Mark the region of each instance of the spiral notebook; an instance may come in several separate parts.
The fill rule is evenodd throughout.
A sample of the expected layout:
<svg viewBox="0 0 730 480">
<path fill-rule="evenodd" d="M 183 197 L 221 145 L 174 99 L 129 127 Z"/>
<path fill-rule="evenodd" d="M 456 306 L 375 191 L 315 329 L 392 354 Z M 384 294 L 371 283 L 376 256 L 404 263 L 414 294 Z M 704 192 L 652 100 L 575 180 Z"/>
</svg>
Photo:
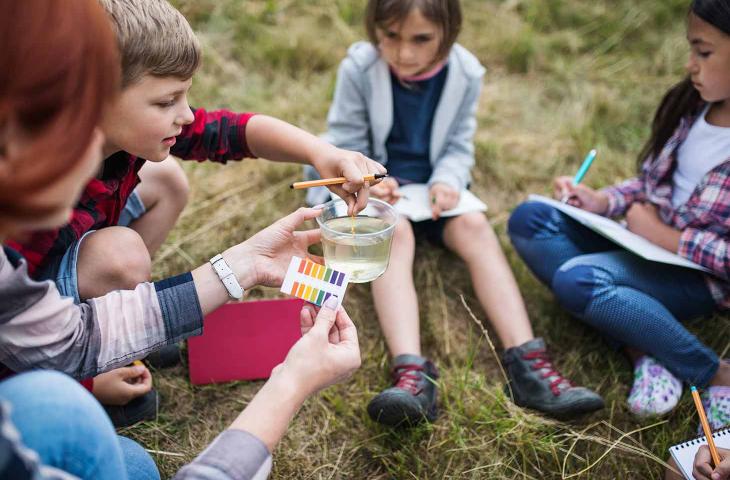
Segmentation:
<svg viewBox="0 0 730 480">
<path fill-rule="evenodd" d="M 694 459 L 697 452 L 701 446 L 708 443 L 703 435 L 668 448 L 671 454 L 679 468 L 687 479 L 692 480 L 693 478 L 692 474 Z M 730 428 L 724 428 L 717 431 L 712 434 L 715 443 L 718 448 L 730 449 Z"/>
</svg>

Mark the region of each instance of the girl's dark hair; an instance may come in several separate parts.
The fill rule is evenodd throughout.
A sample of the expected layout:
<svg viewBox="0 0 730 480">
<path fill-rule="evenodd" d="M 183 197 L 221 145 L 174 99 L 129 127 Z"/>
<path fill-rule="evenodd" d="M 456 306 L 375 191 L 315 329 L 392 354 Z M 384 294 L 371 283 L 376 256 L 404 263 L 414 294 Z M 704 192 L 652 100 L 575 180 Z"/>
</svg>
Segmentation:
<svg viewBox="0 0 730 480">
<path fill-rule="evenodd" d="M 459 0 L 369 0 L 366 8 L 365 25 L 370 42 L 377 47 L 378 43 L 377 28 L 384 28 L 393 23 L 402 22 L 414 8 L 419 9 L 422 15 L 427 19 L 440 27 L 443 35 L 437 54 L 437 59 L 442 59 L 446 57 L 457 38 L 461 28 L 462 20 L 462 14 Z"/>
<path fill-rule="evenodd" d="M 687 115 L 692 113 L 698 108 L 702 101 L 700 94 L 694 87 L 689 76 L 675 85 L 666 93 L 657 110 L 652 125 L 652 130 L 650 138 L 639 153 L 638 159 L 639 167 L 650 156 L 658 156 L 661 151 L 678 126 L 681 119 Z M 726 0 L 693 0 L 689 9 L 689 13 L 698 17 L 726 34 L 730 35 L 730 2 Z"/>
</svg>

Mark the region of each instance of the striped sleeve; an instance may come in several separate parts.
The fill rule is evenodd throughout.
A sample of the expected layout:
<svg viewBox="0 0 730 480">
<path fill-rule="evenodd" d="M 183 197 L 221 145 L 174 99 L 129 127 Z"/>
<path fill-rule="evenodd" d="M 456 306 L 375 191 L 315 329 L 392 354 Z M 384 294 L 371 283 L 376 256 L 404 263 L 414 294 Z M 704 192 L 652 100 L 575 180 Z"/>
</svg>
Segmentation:
<svg viewBox="0 0 730 480">
<path fill-rule="evenodd" d="M 191 274 L 187 273 L 158 283 L 142 283 L 133 290 L 112 292 L 76 306 L 70 298 L 61 297 L 52 281 L 37 282 L 28 277 L 24 260 L 14 267 L 4 253 L 0 253 L 0 322 L 0 362 L 16 371 L 40 368 L 59 370 L 77 378 L 84 378 L 125 365 L 163 346 L 202 332 L 203 317 Z"/>
</svg>

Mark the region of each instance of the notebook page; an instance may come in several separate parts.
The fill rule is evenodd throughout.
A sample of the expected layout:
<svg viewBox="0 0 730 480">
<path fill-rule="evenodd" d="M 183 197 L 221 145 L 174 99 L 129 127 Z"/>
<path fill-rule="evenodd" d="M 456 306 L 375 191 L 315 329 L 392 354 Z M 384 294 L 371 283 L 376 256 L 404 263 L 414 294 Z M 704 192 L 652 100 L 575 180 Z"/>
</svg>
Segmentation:
<svg viewBox="0 0 730 480">
<path fill-rule="evenodd" d="M 672 456 L 680 469 L 687 479 L 693 480 L 692 473 L 695 455 L 701 446 L 707 444 L 704 435 L 673 446 L 669 450 Z M 730 428 L 726 428 L 714 432 L 712 436 L 718 448 L 730 449 Z"/>
<path fill-rule="evenodd" d="M 658 262 L 709 272 L 710 270 L 685 258 L 664 249 L 654 244 L 642 237 L 631 232 L 613 220 L 560 202 L 540 195 L 530 195 L 529 200 L 545 203 L 552 206 L 580 223 L 624 248 L 645 259 Z"/>
</svg>

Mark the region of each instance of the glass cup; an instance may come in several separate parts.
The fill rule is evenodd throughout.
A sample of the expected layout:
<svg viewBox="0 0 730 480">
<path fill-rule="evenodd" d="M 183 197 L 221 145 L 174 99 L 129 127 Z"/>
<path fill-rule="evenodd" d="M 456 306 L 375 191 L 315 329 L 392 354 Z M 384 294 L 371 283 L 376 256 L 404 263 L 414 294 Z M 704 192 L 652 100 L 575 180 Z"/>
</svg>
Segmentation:
<svg viewBox="0 0 730 480">
<path fill-rule="evenodd" d="M 366 207 L 355 217 L 347 216 L 347 204 L 342 199 L 335 199 L 324 204 L 322 213 L 317 219 L 321 232 L 325 263 L 329 267 L 349 274 L 350 282 L 357 283 L 370 282 L 384 273 L 388 265 L 392 238 L 398 216 L 394 208 L 386 202 L 370 197 Z"/>
</svg>

